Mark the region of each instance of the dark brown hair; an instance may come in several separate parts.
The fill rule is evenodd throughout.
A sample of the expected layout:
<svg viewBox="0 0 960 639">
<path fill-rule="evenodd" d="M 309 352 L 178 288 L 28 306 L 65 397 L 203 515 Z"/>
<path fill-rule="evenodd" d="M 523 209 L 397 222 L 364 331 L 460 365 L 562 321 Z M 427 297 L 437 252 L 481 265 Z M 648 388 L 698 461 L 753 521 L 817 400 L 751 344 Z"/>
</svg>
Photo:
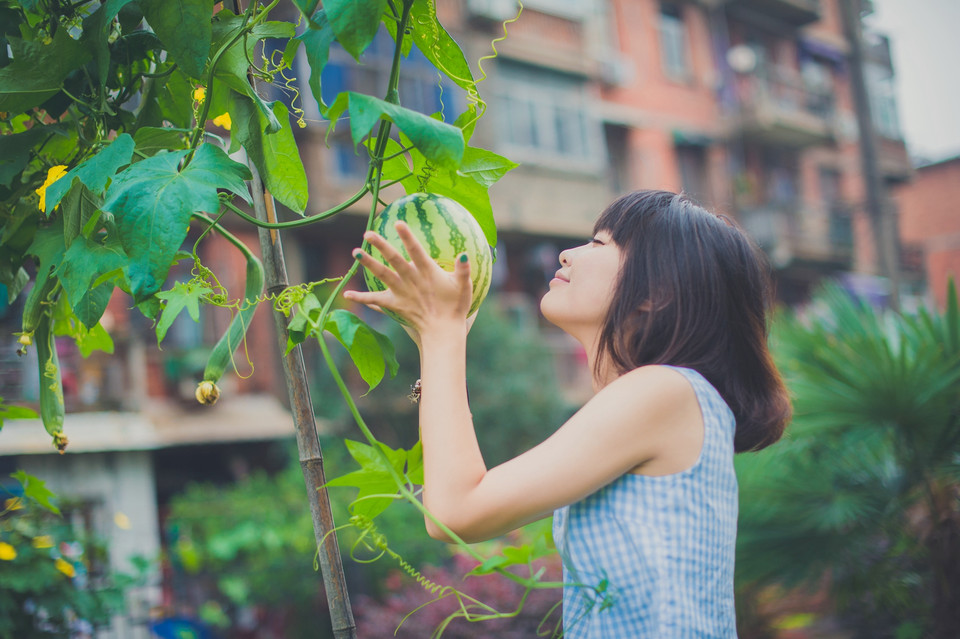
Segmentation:
<svg viewBox="0 0 960 639">
<path fill-rule="evenodd" d="M 644 365 L 661 364 L 692 368 L 702 374 L 720 393 L 736 417 L 735 451 L 759 450 L 779 440 L 792 414 L 787 390 L 767 348 L 767 311 L 773 299 L 768 264 L 761 251 L 730 221 L 714 215 L 683 196 L 666 191 L 646 190 L 627 194 L 611 204 L 596 221 L 595 232 L 607 231 L 623 254 L 618 286 L 600 333 L 597 369 L 609 358 L 620 374 Z"/>
</svg>

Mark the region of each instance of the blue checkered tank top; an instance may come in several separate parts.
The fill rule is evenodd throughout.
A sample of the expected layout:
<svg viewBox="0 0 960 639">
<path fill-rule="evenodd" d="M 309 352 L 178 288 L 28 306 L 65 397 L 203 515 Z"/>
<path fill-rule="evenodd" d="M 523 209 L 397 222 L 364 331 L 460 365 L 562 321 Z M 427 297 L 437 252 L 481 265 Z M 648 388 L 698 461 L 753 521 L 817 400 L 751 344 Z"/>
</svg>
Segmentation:
<svg viewBox="0 0 960 639">
<path fill-rule="evenodd" d="M 704 440 L 699 459 L 688 470 L 665 476 L 626 474 L 585 499 L 554 511 L 553 537 L 564 564 L 563 611 L 564 638 L 573 639 L 735 639 L 734 562 L 739 493 L 733 464 L 735 417 L 716 389 L 700 373 L 688 368 L 670 367 L 684 375 L 695 391 L 704 420 Z"/>
</svg>

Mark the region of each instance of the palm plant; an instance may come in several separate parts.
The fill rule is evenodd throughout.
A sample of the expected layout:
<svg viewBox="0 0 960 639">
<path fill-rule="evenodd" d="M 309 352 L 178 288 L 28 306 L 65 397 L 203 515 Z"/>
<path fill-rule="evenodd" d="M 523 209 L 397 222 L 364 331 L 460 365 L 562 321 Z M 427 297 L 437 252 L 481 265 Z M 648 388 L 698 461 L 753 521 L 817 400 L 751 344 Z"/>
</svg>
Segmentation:
<svg viewBox="0 0 960 639">
<path fill-rule="evenodd" d="M 741 456 L 736 460 L 741 488 L 741 514 L 737 571 L 738 585 L 745 590 L 764 584 L 827 586 L 836 604 L 840 621 L 859 637 L 907 639 L 960 637 L 960 458 L 960 313 L 955 286 L 951 283 L 944 313 L 923 310 L 912 316 L 878 312 L 832 284 L 822 288 L 806 314 L 783 313 L 776 322 L 772 338 L 775 356 L 794 397 L 795 419 L 783 441 L 761 453 Z"/>
</svg>

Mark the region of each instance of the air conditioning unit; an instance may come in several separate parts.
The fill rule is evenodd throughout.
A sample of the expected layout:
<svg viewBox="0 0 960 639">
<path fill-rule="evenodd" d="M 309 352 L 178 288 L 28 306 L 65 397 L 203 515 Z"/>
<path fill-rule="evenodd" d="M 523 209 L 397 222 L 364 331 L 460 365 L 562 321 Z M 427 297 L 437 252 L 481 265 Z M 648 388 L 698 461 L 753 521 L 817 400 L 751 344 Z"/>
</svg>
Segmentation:
<svg viewBox="0 0 960 639">
<path fill-rule="evenodd" d="M 468 0 L 466 4 L 469 15 L 473 18 L 479 18 L 499 22 L 513 18 L 516 15 L 518 7 L 516 0 Z"/>
<path fill-rule="evenodd" d="M 633 79 L 635 74 L 635 70 L 631 61 L 623 55 L 611 52 L 601 58 L 598 62 L 598 71 L 600 80 L 605 84 L 612 87 L 623 87 L 630 83 Z"/>
</svg>

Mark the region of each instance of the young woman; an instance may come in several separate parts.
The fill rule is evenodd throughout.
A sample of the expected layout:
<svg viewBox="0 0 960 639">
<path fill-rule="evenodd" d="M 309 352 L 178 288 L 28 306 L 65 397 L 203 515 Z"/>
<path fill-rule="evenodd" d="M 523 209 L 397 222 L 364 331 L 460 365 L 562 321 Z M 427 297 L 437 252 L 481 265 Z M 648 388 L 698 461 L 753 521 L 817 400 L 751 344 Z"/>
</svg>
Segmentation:
<svg viewBox="0 0 960 639">
<path fill-rule="evenodd" d="M 553 513 L 555 541 L 564 561 L 564 629 L 566 638 L 735 638 L 733 579 L 738 497 L 732 454 L 768 446 L 780 437 L 791 414 L 788 396 L 766 346 L 766 308 L 770 301 L 767 270 L 761 254 L 738 228 L 679 195 L 663 191 L 640 191 L 619 198 L 600 215 L 589 243 L 560 253 L 560 266 L 541 302 L 542 315 L 583 344 L 593 373 L 594 397 L 542 444 L 499 466 L 487 469 L 479 449 L 467 398 L 465 356 L 471 287 L 465 254 L 451 274 L 434 264 L 403 223 L 397 228 L 411 258 L 409 262 L 373 232 L 366 239 L 389 259 L 391 270 L 357 249 L 353 254 L 389 287 L 383 293 L 346 292 L 347 299 L 396 311 L 408 320 L 422 352 L 420 420 L 425 470 L 424 505 L 465 541 L 485 540 Z M 428 534 L 442 540 L 446 535 L 427 519 Z"/>
</svg>

